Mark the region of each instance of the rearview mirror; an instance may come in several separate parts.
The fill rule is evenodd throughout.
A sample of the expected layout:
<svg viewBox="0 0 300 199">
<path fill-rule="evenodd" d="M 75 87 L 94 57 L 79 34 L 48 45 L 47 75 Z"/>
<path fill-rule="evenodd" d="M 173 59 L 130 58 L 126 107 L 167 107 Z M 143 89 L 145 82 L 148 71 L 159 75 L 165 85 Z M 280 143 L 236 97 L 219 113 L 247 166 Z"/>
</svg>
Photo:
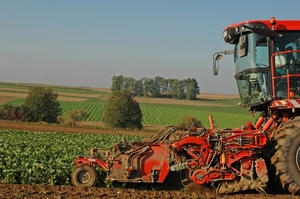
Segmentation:
<svg viewBox="0 0 300 199">
<path fill-rule="evenodd" d="M 213 71 L 213 75 L 216 76 L 218 75 L 219 65 L 219 59 L 214 59 Z M 222 56 L 223 55 L 220 55 L 220 60 Z"/>
<path fill-rule="evenodd" d="M 234 54 L 234 50 L 226 50 L 228 51 L 224 51 L 218 52 L 213 54 L 213 74 L 214 76 L 218 75 L 219 67 L 219 61 L 222 57 L 223 53 L 225 55 L 230 54 Z"/>
</svg>

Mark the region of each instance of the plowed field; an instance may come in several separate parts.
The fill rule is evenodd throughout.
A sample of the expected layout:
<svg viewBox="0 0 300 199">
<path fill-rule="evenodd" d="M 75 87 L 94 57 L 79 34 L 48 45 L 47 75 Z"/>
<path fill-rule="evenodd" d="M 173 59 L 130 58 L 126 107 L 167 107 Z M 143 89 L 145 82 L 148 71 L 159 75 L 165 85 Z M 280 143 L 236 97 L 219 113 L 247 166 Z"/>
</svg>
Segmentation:
<svg viewBox="0 0 300 199">
<path fill-rule="evenodd" d="M 7 198 L 16 199 L 47 199 L 72 199 L 81 198 L 79 199 L 87 198 L 91 199 L 98 198 L 125 198 L 129 199 L 132 198 L 136 199 L 143 198 L 147 199 L 158 198 L 173 199 L 206 198 L 222 198 L 227 199 L 231 198 L 236 199 L 240 198 L 249 199 L 256 198 L 271 199 L 293 199 L 300 198 L 299 196 L 294 196 L 280 192 L 279 194 L 277 187 L 269 187 L 267 190 L 267 196 L 261 193 L 251 192 L 226 195 L 216 195 L 214 189 L 209 189 L 203 186 L 192 186 L 188 188 L 179 190 L 172 190 L 172 188 L 165 189 L 161 189 L 159 185 L 149 186 L 140 186 L 137 188 L 101 188 L 97 187 L 89 188 L 80 188 L 72 186 L 48 186 L 34 185 L 12 184 L 0 184 L 0 199 L 9 199 Z M 60 132 L 93 133 L 110 133 L 113 131 L 95 129 L 79 128 L 73 128 L 39 124 L 33 124 L 12 122 L 0 121 L 0 129 L 12 129 L 36 131 L 45 131 L 49 132 L 51 131 Z M 134 134 L 137 132 L 125 131 L 118 131 L 118 133 L 130 134 Z"/>
</svg>

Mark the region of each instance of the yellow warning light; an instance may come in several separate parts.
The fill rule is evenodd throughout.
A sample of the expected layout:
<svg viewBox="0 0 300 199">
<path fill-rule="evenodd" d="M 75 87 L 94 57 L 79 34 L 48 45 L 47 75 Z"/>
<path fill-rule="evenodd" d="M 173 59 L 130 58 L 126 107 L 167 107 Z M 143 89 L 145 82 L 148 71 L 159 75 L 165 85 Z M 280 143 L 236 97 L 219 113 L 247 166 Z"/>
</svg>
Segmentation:
<svg viewBox="0 0 300 199">
<path fill-rule="evenodd" d="M 270 23 L 271 25 L 275 25 L 276 24 L 276 20 L 275 17 L 271 17 L 270 19 Z"/>
</svg>

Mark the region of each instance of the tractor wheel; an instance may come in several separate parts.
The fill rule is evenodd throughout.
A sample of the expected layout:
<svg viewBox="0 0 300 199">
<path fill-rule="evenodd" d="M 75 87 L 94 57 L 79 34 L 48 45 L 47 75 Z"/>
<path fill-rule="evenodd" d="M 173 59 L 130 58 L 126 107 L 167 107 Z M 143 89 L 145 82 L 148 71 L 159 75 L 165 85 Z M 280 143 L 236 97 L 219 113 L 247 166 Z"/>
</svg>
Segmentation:
<svg viewBox="0 0 300 199">
<path fill-rule="evenodd" d="M 71 177 L 72 179 L 72 183 L 74 186 L 81 187 L 92 187 L 96 185 L 98 181 L 98 174 L 94 167 L 86 165 L 85 166 L 81 166 L 76 168 L 75 169 L 72 173 Z"/>
<path fill-rule="evenodd" d="M 293 194 L 300 195 L 300 117 L 291 120 L 286 123 L 279 129 L 275 132 L 274 137 L 276 145 L 275 146 L 275 152 L 271 160 L 271 164 L 275 167 L 276 177 L 277 182 L 284 190 L 289 192 Z"/>
</svg>

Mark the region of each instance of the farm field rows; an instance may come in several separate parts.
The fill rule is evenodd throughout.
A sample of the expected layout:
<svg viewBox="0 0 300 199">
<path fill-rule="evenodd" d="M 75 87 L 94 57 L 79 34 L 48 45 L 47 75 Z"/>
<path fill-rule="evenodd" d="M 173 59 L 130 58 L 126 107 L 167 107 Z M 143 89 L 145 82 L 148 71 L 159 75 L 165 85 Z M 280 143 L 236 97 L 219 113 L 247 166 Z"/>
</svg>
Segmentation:
<svg viewBox="0 0 300 199">
<path fill-rule="evenodd" d="M 9 164 L 11 168 L 7 171 L 10 177 L 17 173 L 17 178 L 8 178 L 1 174 L 0 193 L 0 198 L 30 198 L 34 199 L 59 198 L 71 199 L 76 198 L 87 198 L 91 199 L 96 198 L 163 198 L 193 199 L 197 198 L 201 199 L 206 198 L 212 199 L 216 198 L 225 199 L 241 199 L 239 198 L 251 199 L 255 197 L 265 199 L 295 199 L 300 197 L 276 192 L 277 188 L 271 187 L 267 190 L 267 195 L 251 192 L 228 195 L 216 195 L 214 190 L 203 186 L 192 186 L 185 189 L 169 186 L 171 182 L 166 179 L 166 183 L 148 186 L 148 185 L 139 184 L 139 186 L 131 186 L 115 188 L 96 187 L 88 188 L 80 188 L 69 185 L 57 185 L 60 183 L 70 184 L 70 173 L 73 166 L 74 155 L 82 154 L 86 154 L 90 147 L 108 146 L 112 143 L 118 142 L 125 133 L 127 139 L 132 140 L 138 139 L 146 135 L 135 136 L 136 132 L 129 131 L 111 132 L 104 130 L 97 130 L 97 134 L 93 131 L 89 132 L 89 129 L 85 129 L 87 134 L 75 133 L 74 128 L 69 127 L 65 127 L 64 131 L 73 133 L 58 133 L 53 129 L 54 132 L 37 132 L 42 129 L 46 130 L 50 126 L 41 124 L 36 125 L 32 124 L 31 131 L 17 130 L 3 130 L 10 129 L 7 122 L 0 122 L 0 144 L 1 142 L 0 152 L 1 168 L 3 168 L 3 157 L 7 161 L 6 166 Z M 17 180 L 22 180 L 26 183 L 27 177 L 37 183 L 36 179 L 43 179 L 41 184 L 28 183 L 26 184 L 11 184 L 4 183 L 3 179 L 12 181 Z M 108 136 L 109 133 L 116 133 L 116 136 Z M 67 176 L 62 179 L 58 176 Z M 14 125 L 19 128 L 22 126 Z M 52 186 L 51 183 L 57 184 Z"/>
<path fill-rule="evenodd" d="M 201 121 L 204 126 L 208 127 L 209 123 L 208 116 L 212 115 L 214 117 L 217 127 L 222 128 L 232 128 L 240 126 L 247 121 L 255 122 L 255 118 L 251 117 L 248 113 L 246 108 L 242 108 L 237 106 L 230 105 L 216 106 L 202 106 L 166 104 L 160 104 L 140 103 L 141 110 L 143 115 L 143 119 L 142 123 L 145 125 L 166 125 L 177 124 L 183 116 L 189 115 L 196 117 Z M 99 122 L 101 121 L 101 117 L 105 109 L 106 101 L 102 100 L 95 101 L 94 100 L 90 101 L 77 102 L 73 101 L 60 101 L 63 112 L 63 116 L 67 112 L 71 110 L 85 110 L 89 114 L 85 121 Z M 8 103 L 15 106 L 22 105 L 23 99 L 19 98 Z"/>
</svg>

